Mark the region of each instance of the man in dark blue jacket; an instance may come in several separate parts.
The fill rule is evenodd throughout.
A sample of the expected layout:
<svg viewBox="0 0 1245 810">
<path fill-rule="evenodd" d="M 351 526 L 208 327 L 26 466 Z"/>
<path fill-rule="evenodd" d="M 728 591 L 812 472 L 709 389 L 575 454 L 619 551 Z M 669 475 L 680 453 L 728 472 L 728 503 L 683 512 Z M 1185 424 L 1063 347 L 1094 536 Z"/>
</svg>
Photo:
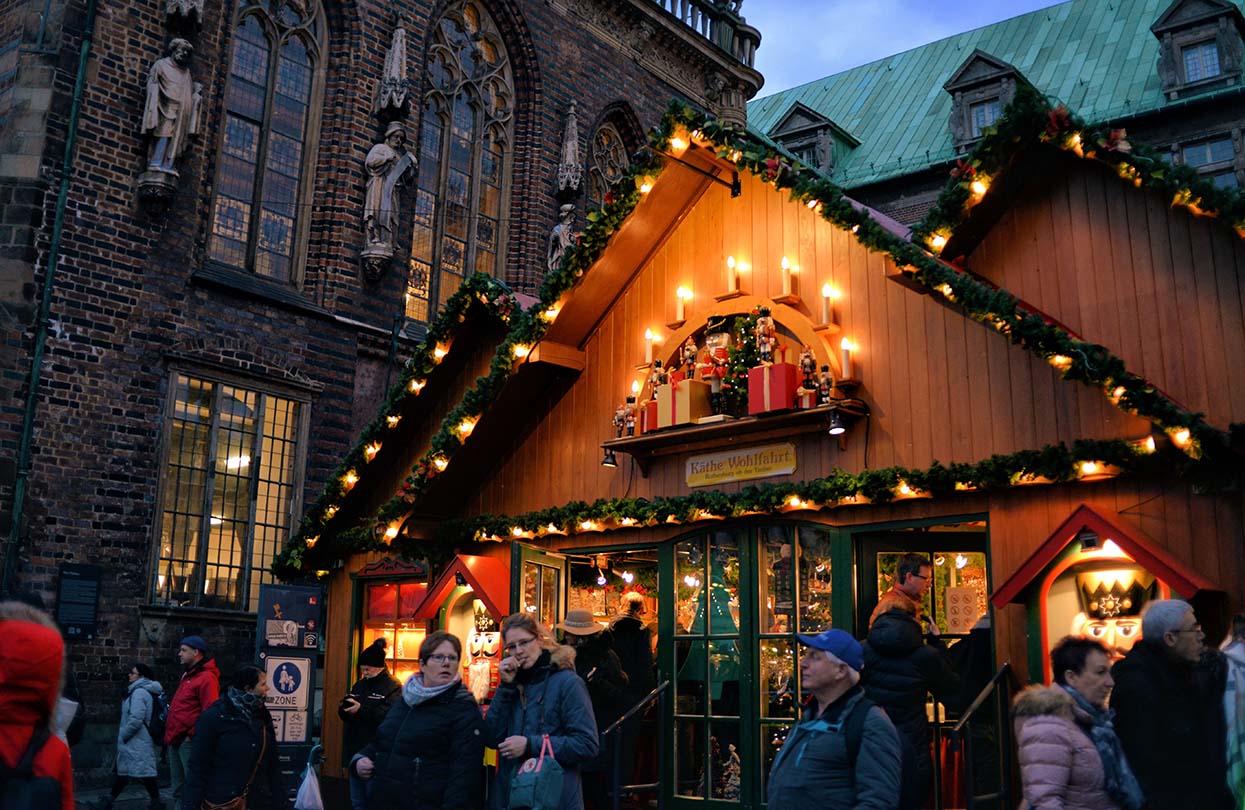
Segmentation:
<svg viewBox="0 0 1245 810">
<path fill-rule="evenodd" d="M 883 710 L 867 701 L 859 684 L 863 660 L 862 647 L 849 633 L 834 628 L 816 636 L 796 635 L 805 648 L 800 658 L 801 684 L 812 694 L 771 768 L 767 794 L 769 810 L 794 810 L 811 806 L 860 810 L 894 810 L 900 801 L 901 749 L 898 734 Z M 854 712 L 865 711 L 864 723 L 854 722 L 862 731 L 857 742 L 849 739 Z"/>
</svg>

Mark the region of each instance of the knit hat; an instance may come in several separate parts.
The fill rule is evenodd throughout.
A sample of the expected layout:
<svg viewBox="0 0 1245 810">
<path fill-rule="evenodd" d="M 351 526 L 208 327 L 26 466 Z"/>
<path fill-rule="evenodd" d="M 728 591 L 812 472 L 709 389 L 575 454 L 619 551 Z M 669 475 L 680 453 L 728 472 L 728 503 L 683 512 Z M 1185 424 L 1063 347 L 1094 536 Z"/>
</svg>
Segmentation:
<svg viewBox="0 0 1245 810">
<path fill-rule="evenodd" d="M 178 645 L 183 645 L 199 651 L 206 655 L 208 652 L 208 646 L 201 636 L 195 635 L 190 635 L 181 639 Z"/>
<path fill-rule="evenodd" d="M 815 636 L 801 634 L 797 634 L 797 638 L 804 645 L 827 652 L 859 673 L 863 666 L 863 650 L 861 645 L 855 638 L 845 631 L 838 629 L 831 629 Z"/>
<path fill-rule="evenodd" d="M 360 654 L 358 662 L 359 666 L 368 666 L 382 668 L 386 665 L 385 656 L 386 646 L 386 639 L 382 637 L 376 640 Z"/>
</svg>

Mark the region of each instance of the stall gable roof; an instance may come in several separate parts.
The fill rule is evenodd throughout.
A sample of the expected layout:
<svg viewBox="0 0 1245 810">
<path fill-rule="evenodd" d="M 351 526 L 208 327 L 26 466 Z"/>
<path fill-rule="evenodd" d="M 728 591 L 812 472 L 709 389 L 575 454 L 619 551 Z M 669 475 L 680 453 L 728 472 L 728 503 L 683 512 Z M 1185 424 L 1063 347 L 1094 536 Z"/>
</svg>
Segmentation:
<svg viewBox="0 0 1245 810">
<path fill-rule="evenodd" d="M 510 574 L 506 566 L 496 558 L 473 555 L 456 555 L 450 564 L 429 590 L 411 617 L 416 620 L 434 619 L 447 595 L 457 587 L 459 575 L 471 587 L 476 598 L 483 602 L 493 617 L 499 620 L 509 614 Z"/>
<path fill-rule="evenodd" d="M 1189 598 L 1202 591 L 1217 591 L 1222 590 L 1212 582 L 1186 566 L 1163 549 L 1158 542 L 1114 512 L 1102 512 L 1082 503 L 1047 539 L 991 597 L 991 604 L 997 609 L 1013 602 L 1023 602 L 1026 591 L 1070 543 L 1084 530 L 1091 530 L 1104 541 L 1111 540 L 1142 566 L 1184 597 Z"/>
</svg>

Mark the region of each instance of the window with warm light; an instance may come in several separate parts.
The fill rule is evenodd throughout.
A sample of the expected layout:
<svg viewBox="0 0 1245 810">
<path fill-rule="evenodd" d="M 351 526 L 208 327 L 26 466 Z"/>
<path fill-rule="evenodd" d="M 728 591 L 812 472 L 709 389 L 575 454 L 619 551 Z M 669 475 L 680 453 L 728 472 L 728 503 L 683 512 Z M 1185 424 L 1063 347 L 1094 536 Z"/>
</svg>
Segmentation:
<svg viewBox="0 0 1245 810">
<path fill-rule="evenodd" d="M 303 213 L 308 210 L 318 125 L 312 113 L 321 107 L 324 42 L 323 10 L 317 1 L 278 0 L 263 2 L 242 2 L 236 18 L 226 80 L 207 255 L 211 260 L 282 283 L 299 283 L 308 224 Z"/>
<path fill-rule="evenodd" d="M 1185 82 L 1193 82 L 1218 76 L 1221 72 L 1218 46 L 1212 39 L 1184 47 L 1181 51 L 1185 73 Z"/>
<path fill-rule="evenodd" d="M 289 535 L 301 487 L 303 421 L 307 412 L 304 402 L 223 382 L 175 373 L 162 473 L 162 498 L 158 560 L 153 588 L 156 603 L 249 611 L 257 604 L 260 584 L 273 581 L 269 564 Z"/>
<path fill-rule="evenodd" d="M 401 682 L 418 671 L 418 654 L 420 645 L 426 637 L 425 622 L 411 618 L 425 595 L 428 586 L 422 581 L 368 583 L 364 586 L 363 615 L 360 652 L 368 647 L 379 637 L 386 640 L 386 663 L 393 675 Z"/>
<path fill-rule="evenodd" d="M 425 69 L 429 84 L 425 94 L 419 142 L 419 165 L 409 269 L 405 298 L 405 315 L 409 320 L 427 322 L 470 275 L 479 272 L 497 276 L 504 260 L 505 225 L 504 210 L 509 184 L 514 106 L 513 80 L 508 54 L 495 22 L 482 5 L 471 0 L 452 3 L 429 33 L 430 42 Z"/>
</svg>

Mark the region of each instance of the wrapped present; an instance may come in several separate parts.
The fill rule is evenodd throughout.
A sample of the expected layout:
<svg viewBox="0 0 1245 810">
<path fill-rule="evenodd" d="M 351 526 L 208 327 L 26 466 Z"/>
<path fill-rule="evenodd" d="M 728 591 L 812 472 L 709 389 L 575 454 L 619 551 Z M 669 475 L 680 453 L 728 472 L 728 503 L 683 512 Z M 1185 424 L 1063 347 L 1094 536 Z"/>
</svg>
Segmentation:
<svg viewBox="0 0 1245 810">
<path fill-rule="evenodd" d="M 670 371 L 669 376 L 670 384 L 674 385 L 686 379 L 687 379 L 686 372 L 680 369 L 681 370 Z"/>
<path fill-rule="evenodd" d="M 797 389 L 796 396 L 796 409 L 809 409 L 817 407 L 817 391 L 806 391 L 803 389 Z"/>
<path fill-rule="evenodd" d="M 657 422 L 658 402 L 653 400 L 646 400 L 639 408 L 639 434 L 649 433 L 658 427 Z M 661 386 L 659 390 L 670 386 Z"/>
<path fill-rule="evenodd" d="M 657 410 L 657 426 L 662 428 L 691 423 L 702 417 L 710 415 L 712 411 L 709 400 L 710 384 L 702 381 L 684 380 L 679 383 L 660 387 L 658 391 Z"/>
<path fill-rule="evenodd" d="M 748 411 L 749 415 L 792 409 L 795 403 L 799 374 L 797 367 L 790 363 L 777 363 L 770 365 L 751 368 L 748 373 Z"/>
</svg>

